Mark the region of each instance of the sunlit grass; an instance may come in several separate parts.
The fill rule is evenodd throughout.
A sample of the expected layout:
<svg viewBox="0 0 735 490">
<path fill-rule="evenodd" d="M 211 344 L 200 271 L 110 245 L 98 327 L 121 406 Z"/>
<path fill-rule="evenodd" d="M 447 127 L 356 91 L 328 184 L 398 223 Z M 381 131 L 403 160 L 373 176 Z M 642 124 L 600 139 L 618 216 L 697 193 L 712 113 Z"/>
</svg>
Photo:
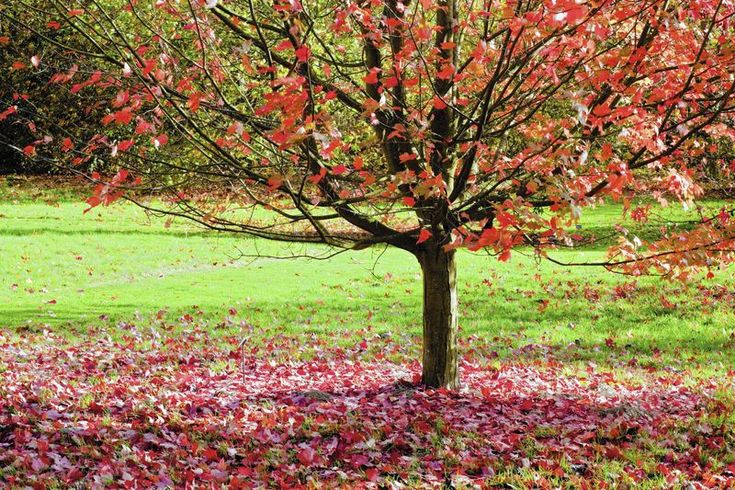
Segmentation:
<svg viewBox="0 0 735 490">
<path fill-rule="evenodd" d="M 164 227 L 164 222 L 127 203 L 82 214 L 86 206 L 74 192 L 48 190 L 30 200 L 27 192 L 11 192 L 7 186 L 0 193 L 0 327 L 18 333 L 48 329 L 81 339 L 92 326 L 115 336 L 156 322 L 186 329 L 192 321 L 211 330 L 216 336 L 238 334 L 249 325 L 266 336 L 277 333 L 319 335 L 370 328 L 375 332 L 420 334 L 421 282 L 419 266 L 413 257 L 402 251 L 379 248 L 341 254 L 328 260 L 278 259 L 293 255 L 326 255 L 329 249 L 287 245 L 233 235 L 207 233 L 181 220 Z M 459 254 L 459 287 L 462 335 L 497 344 L 498 356 L 542 356 L 550 346 L 554 354 L 584 366 L 586 362 L 664 366 L 706 374 L 725 371 L 732 366 L 735 325 L 733 297 L 714 298 L 707 306 L 695 285 L 668 284 L 645 278 L 636 281 L 595 268 L 565 268 L 537 260 L 520 250 L 506 264 L 483 254 Z M 612 204 L 585 211 L 579 231 L 603 237 L 621 217 L 620 206 Z M 593 260 L 604 254 L 602 246 L 557 251 L 554 256 L 567 261 Z M 696 213 L 685 213 L 680 206 L 671 206 L 663 219 L 696 219 Z M 732 291 L 731 272 L 725 271 L 708 286 L 725 285 Z M 662 295 L 677 306 L 668 309 L 661 300 Z"/>
</svg>

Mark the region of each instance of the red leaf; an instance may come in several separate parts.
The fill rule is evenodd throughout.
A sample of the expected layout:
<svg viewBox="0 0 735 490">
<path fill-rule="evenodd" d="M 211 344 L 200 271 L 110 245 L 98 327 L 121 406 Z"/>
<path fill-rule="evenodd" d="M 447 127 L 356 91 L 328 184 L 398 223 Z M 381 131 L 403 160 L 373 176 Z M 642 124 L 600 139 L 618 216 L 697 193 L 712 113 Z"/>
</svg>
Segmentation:
<svg viewBox="0 0 735 490">
<path fill-rule="evenodd" d="M 587 8 L 583 5 L 576 4 L 566 12 L 567 14 L 566 21 L 570 24 L 574 24 L 578 21 L 583 19 L 587 14 Z"/>
<path fill-rule="evenodd" d="M 191 94 L 188 100 L 188 105 L 190 109 L 194 112 L 195 112 L 199 109 L 201 100 L 203 99 L 203 94 L 199 93 L 200 92 L 196 92 L 192 94 Z"/>
<path fill-rule="evenodd" d="M 156 68 L 157 62 L 155 59 L 151 59 L 146 61 L 144 66 L 142 70 L 142 74 L 145 78 L 146 77 Z"/>
<path fill-rule="evenodd" d="M 98 206 L 102 203 L 102 201 L 99 197 L 95 196 L 91 196 L 85 201 L 88 205 L 89 203 L 89 208 L 85 209 L 82 214 L 86 214 L 94 208 Z"/>
<path fill-rule="evenodd" d="M 370 468 L 366 470 L 365 471 L 366 479 L 369 481 L 374 482 L 378 480 L 380 473 L 376 468 Z"/>
<path fill-rule="evenodd" d="M 125 141 L 121 141 L 118 145 L 118 149 L 121 151 L 125 151 L 131 148 L 135 143 L 133 140 L 123 140 Z"/>
<path fill-rule="evenodd" d="M 605 447 L 605 454 L 606 458 L 611 459 L 618 459 L 623 458 L 623 454 L 619 448 L 615 446 Z"/>
<path fill-rule="evenodd" d="M 129 92 L 124 90 L 119 92 L 118 93 L 112 103 L 112 106 L 116 108 L 122 107 L 127 104 L 130 98 L 129 93 Z"/>
<path fill-rule="evenodd" d="M 113 183 L 117 184 L 124 181 L 128 178 L 129 174 L 128 170 L 126 169 L 120 169 L 113 179 Z"/>
<path fill-rule="evenodd" d="M 65 483 L 72 483 L 82 478 L 84 474 L 78 467 L 74 466 L 67 472 L 63 479 Z"/>
<path fill-rule="evenodd" d="M 600 155 L 600 160 L 604 162 L 608 161 L 612 156 L 613 154 L 613 150 L 612 146 L 608 143 L 604 143 L 601 148 Z"/>
<path fill-rule="evenodd" d="M 297 459 L 303 464 L 308 466 L 312 464 L 315 459 L 316 455 L 316 451 L 308 446 L 297 453 Z"/>
<path fill-rule="evenodd" d="M 378 74 L 380 70 L 377 68 L 373 68 L 368 75 L 367 75 L 362 79 L 368 84 L 377 84 L 379 80 L 378 78 Z"/>
<path fill-rule="evenodd" d="M 416 156 L 414 153 L 410 152 L 406 152 L 399 155 L 399 161 L 403 163 L 410 161 L 416 160 Z"/>
<path fill-rule="evenodd" d="M 309 48 L 305 45 L 301 45 L 295 52 L 298 61 L 300 62 L 304 62 L 308 61 L 309 58 L 311 53 Z"/>
<path fill-rule="evenodd" d="M 432 234 L 428 229 L 422 228 L 419 234 L 419 236 L 416 243 L 420 244 L 426 241 L 430 238 L 431 238 Z"/>
<path fill-rule="evenodd" d="M 603 104 L 596 106 L 593 110 L 593 114 L 598 117 L 603 117 L 608 115 L 612 113 L 612 111 L 609 106 L 608 104 Z"/>
<path fill-rule="evenodd" d="M 439 96 L 434 96 L 433 101 L 433 107 L 438 110 L 446 109 L 447 105 Z"/>
<path fill-rule="evenodd" d="M 578 436 L 578 440 L 582 442 L 588 442 L 595 439 L 596 435 L 595 432 L 590 431 L 582 433 Z"/>
<path fill-rule="evenodd" d="M 659 299 L 662 306 L 667 309 L 672 309 L 676 308 L 676 304 L 672 302 L 667 298 L 663 295 L 660 295 Z"/>
<path fill-rule="evenodd" d="M 62 152 L 66 153 L 70 151 L 74 148 L 72 141 L 69 137 L 66 137 L 62 142 L 61 148 Z"/>
<path fill-rule="evenodd" d="M 450 64 L 448 64 L 444 66 L 442 70 L 437 73 L 437 78 L 444 80 L 450 80 L 453 76 L 455 72 L 454 67 Z"/>
<path fill-rule="evenodd" d="M 326 176 L 327 172 L 326 168 L 322 167 L 321 166 L 319 173 L 320 174 L 313 175 L 308 177 L 308 179 L 311 183 L 317 184 Z"/>
<path fill-rule="evenodd" d="M 127 125 L 132 121 L 133 115 L 129 107 L 115 113 L 114 114 L 114 122 L 119 125 Z"/>
<path fill-rule="evenodd" d="M 17 112 L 17 107 L 15 106 L 10 106 L 9 108 L 4 111 L 0 113 L 0 122 L 5 120 L 6 119 L 11 115 Z"/>
<path fill-rule="evenodd" d="M 274 191 L 281 186 L 283 182 L 283 178 L 280 176 L 273 176 L 268 179 L 267 184 L 268 182 L 268 190 L 272 192 L 273 191 Z"/>
<path fill-rule="evenodd" d="M 520 403 L 519 408 L 522 411 L 529 411 L 533 409 L 534 405 L 533 400 L 526 398 Z"/>
<path fill-rule="evenodd" d="M 154 146 L 157 148 L 166 145 L 169 141 L 169 137 L 165 134 L 159 134 L 154 140 Z"/>
</svg>

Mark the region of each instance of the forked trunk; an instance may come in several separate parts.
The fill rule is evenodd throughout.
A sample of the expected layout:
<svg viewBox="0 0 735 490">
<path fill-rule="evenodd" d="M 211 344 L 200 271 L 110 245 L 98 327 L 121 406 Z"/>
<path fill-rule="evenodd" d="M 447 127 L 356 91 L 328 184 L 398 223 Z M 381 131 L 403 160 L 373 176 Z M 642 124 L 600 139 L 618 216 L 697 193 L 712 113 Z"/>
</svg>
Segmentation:
<svg viewBox="0 0 735 490">
<path fill-rule="evenodd" d="M 423 362 L 422 383 L 429 387 L 443 387 L 453 389 L 459 387 L 458 368 L 457 327 L 458 310 L 457 305 L 455 255 L 454 251 L 445 252 L 441 246 L 431 246 L 417 255 L 422 268 L 423 276 Z"/>
</svg>

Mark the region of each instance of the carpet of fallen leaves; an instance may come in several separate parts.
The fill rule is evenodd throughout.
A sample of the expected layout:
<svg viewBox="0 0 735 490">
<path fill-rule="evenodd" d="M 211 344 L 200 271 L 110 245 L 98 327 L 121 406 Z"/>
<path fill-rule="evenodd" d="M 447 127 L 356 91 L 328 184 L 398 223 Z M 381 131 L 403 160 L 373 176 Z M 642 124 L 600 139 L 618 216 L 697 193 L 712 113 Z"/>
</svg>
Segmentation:
<svg viewBox="0 0 735 490">
<path fill-rule="evenodd" d="M 417 387 L 419 365 L 408 354 L 401 358 L 403 340 L 386 335 L 364 338 L 351 347 L 337 347 L 315 338 L 308 356 L 289 355 L 300 349 L 304 340 L 279 336 L 238 349 L 239 338 L 213 342 L 201 333 L 168 340 L 134 338 L 120 341 L 98 338 L 75 344 L 47 333 L 14 341 L 0 336 L 0 487 L 161 488 L 173 487 L 236 488 L 269 487 L 294 488 L 355 487 L 378 488 L 432 487 L 469 488 L 634 487 L 642 481 L 656 481 L 658 486 L 681 488 L 730 487 L 734 485 L 732 405 L 722 393 L 732 391 L 730 378 L 688 384 L 684 374 L 662 370 L 626 377 L 593 365 L 573 372 L 554 360 L 491 359 L 468 347 L 461 365 L 463 388 L 455 392 Z"/>
</svg>

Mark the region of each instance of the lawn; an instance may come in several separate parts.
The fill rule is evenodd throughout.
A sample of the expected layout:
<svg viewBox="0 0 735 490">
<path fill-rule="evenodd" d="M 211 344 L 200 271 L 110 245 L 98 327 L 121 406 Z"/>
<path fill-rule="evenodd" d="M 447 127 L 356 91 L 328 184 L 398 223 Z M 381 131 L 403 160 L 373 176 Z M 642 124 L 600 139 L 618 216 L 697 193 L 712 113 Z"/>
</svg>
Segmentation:
<svg viewBox="0 0 735 490">
<path fill-rule="evenodd" d="M 169 225 L 131 205 L 117 205 L 82 214 L 86 206 L 78 195 L 52 190 L 31 200 L 25 187 L 12 192 L 10 187 L 0 194 L 0 266 L 4 272 L 0 286 L 0 326 L 14 332 L 51 330 L 72 339 L 83 338 L 91 325 L 114 336 L 157 319 L 177 326 L 182 318 L 194 317 L 197 325 L 218 336 L 239 335 L 242 320 L 259 331 L 293 334 L 326 334 L 369 327 L 377 333 L 390 332 L 420 333 L 421 286 L 418 262 L 403 251 L 379 248 L 345 253 L 327 260 L 282 258 L 297 255 L 327 256 L 330 250 L 256 240 L 241 236 L 205 232 L 180 220 Z M 735 322 L 732 274 L 727 270 L 702 287 L 615 275 L 599 268 L 566 268 L 536 260 L 520 249 L 508 264 L 482 254 L 461 253 L 459 259 L 459 292 L 463 333 L 500 338 L 516 347 L 536 342 L 563 348 L 575 342 L 585 356 L 605 360 L 594 348 L 610 338 L 650 362 L 680 363 L 693 357 L 706 368 L 729 369 L 735 350 L 730 348 Z M 618 205 L 596 208 L 584 216 L 581 231 L 604 237 L 621 214 Z M 557 251 L 554 256 L 565 261 L 595 260 L 604 254 L 602 247 Z"/>
<path fill-rule="evenodd" d="M 732 371 L 735 358 L 735 293 L 731 271 L 721 271 L 713 280 L 689 284 L 663 283 L 652 278 L 635 279 L 594 268 L 561 268 L 518 250 L 507 264 L 481 254 L 459 254 L 459 287 L 464 388 L 456 394 L 414 388 L 420 349 L 421 287 L 418 263 L 407 253 L 379 248 L 341 254 L 327 260 L 282 258 L 302 255 L 327 256 L 329 249 L 286 245 L 202 231 L 183 221 L 165 222 L 125 203 L 88 212 L 78 192 L 65 189 L 32 190 L 31 185 L 0 183 L 0 377 L 0 483 L 105 486 L 114 482 L 176 486 L 188 481 L 248 487 L 248 482 L 271 480 L 285 486 L 349 485 L 357 481 L 422 487 L 449 481 L 457 486 L 512 485 L 516 487 L 638 485 L 658 488 L 689 484 L 723 486 L 733 477 Z M 579 233 L 604 238 L 621 215 L 619 205 L 611 204 L 585 212 Z M 590 260 L 605 254 L 603 244 L 554 252 L 563 261 Z M 674 204 L 657 223 L 645 229 L 621 222 L 642 235 L 661 223 L 697 218 Z M 245 338 L 244 352 L 236 347 Z"/>
</svg>

